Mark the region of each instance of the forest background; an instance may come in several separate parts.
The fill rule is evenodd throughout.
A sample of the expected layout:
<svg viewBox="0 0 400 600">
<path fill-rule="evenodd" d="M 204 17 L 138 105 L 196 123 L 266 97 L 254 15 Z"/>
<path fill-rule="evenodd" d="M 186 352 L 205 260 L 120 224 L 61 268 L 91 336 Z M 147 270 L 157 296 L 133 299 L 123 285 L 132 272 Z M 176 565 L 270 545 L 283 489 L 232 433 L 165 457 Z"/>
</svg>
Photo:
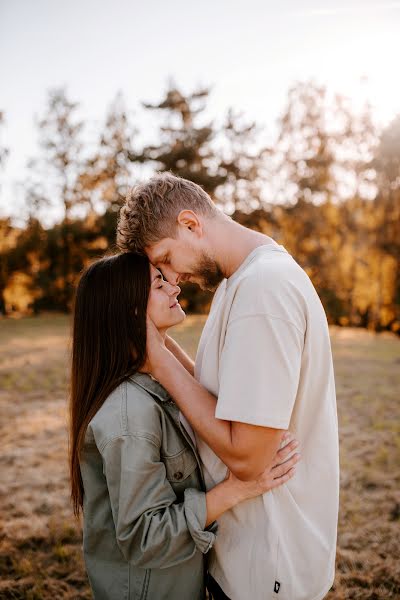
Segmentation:
<svg viewBox="0 0 400 600">
<path fill-rule="evenodd" d="M 239 112 L 229 108 L 218 126 L 206 115 L 210 88 L 202 87 L 185 94 L 172 79 L 155 104 L 141 103 L 159 124 L 158 139 L 150 145 L 138 143 L 140 128 L 120 92 L 109 108 L 100 131 L 88 142 L 89 123 L 78 119 L 79 105 L 62 87 L 49 90 L 45 107 L 37 120 L 38 154 L 29 161 L 28 175 L 22 184 L 26 217 L 23 226 L 14 224 L 12 215 L 0 218 L 0 313 L 6 316 L 37 314 L 43 311 L 70 312 L 75 284 L 85 264 L 107 252 L 115 251 L 115 233 L 118 211 L 130 187 L 155 171 L 169 171 L 202 185 L 217 205 L 239 223 L 266 233 L 285 246 L 311 278 L 320 296 L 331 324 L 400 332 L 400 117 L 395 117 L 385 128 L 380 128 L 368 103 L 355 112 L 351 100 L 312 81 L 297 82 L 289 89 L 286 103 L 278 120 L 274 140 L 263 144 L 263 129 Z M 188 283 L 182 291 L 182 306 L 190 313 L 208 313 L 211 296 Z M 55 209 L 58 217 L 50 226 L 46 224 L 46 215 Z M 0 168 L 7 160 L 8 148 L 0 147 Z M 12 207 L 12 199 L 3 196 L 2 202 Z M 0 128 L 6 121 L 4 111 L 0 117 Z"/>
</svg>

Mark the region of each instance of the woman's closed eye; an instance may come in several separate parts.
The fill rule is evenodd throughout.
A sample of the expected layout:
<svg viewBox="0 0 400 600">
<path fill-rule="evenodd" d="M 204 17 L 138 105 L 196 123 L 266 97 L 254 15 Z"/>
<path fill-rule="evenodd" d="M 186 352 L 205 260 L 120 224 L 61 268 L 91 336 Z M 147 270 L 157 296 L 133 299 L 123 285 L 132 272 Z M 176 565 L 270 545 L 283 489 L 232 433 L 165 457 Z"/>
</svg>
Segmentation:
<svg viewBox="0 0 400 600">
<path fill-rule="evenodd" d="M 157 277 L 155 281 L 156 282 L 155 289 L 160 289 L 162 288 L 164 283 L 165 283 L 165 280 L 161 275 Z"/>
</svg>

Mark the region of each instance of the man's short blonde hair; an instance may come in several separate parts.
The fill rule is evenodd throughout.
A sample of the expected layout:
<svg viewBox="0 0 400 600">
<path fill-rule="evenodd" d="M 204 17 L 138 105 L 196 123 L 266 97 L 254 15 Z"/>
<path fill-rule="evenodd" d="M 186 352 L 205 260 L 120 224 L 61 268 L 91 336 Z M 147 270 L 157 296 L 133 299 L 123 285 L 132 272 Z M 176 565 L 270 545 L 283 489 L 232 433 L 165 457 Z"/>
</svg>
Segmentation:
<svg viewBox="0 0 400 600">
<path fill-rule="evenodd" d="M 211 218 L 222 214 L 205 191 L 198 185 L 186 179 L 175 176 L 168 172 L 155 174 L 150 180 L 134 186 L 128 194 L 125 202 L 120 211 L 117 229 L 117 245 L 121 251 L 131 251 L 143 253 L 145 247 L 155 243 L 165 238 L 175 238 L 177 223 L 177 217 L 182 210 L 189 209 L 203 216 Z"/>
</svg>

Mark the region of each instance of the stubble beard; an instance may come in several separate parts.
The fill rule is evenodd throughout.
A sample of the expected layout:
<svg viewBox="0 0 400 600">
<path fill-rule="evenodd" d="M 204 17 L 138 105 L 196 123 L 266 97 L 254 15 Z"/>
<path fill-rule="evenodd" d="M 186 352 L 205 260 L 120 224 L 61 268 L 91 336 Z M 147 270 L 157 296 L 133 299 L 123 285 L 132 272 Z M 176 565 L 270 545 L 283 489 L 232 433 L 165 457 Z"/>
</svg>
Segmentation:
<svg viewBox="0 0 400 600">
<path fill-rule="evenodd" d="M 193 271 L 193 275 L 201 289 L 215 292 L 218 286 L 225 276 L 219 266 L 215 261 L 205 254 L 202 254 L 201 258 Z"/>
</svg>

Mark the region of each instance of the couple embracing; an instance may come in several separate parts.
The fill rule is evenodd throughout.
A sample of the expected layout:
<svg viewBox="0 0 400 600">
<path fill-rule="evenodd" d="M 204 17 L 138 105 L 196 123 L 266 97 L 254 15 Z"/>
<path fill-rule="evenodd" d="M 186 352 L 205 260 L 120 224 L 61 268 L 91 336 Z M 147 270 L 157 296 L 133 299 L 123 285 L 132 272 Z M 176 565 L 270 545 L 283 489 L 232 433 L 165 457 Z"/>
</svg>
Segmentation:
<svg viewBox="0 0 400 600">
<path fill-rule="evenodd" d="M 202 600 L 208 595 L 215 600 L 320 600 L 328 593 L 334 578 L 339 486 L 338 434 L 334 376 L 328 328 L 323 307 L 308 277 L 283 246 L 267 236 L 241 226 L 219 210 L 200 186 L 166 172 L 132 188 L 120 213 L 116 240 L 121 253 L 96 260 L 84 271 L 77 286 L 74 309 L 70 412 L 70 461 L 72 498 L 76 515 L 82 510 L 84 560 L 95 600 Z M 179 303 L 180 284 L 188 280 L 215 292 L 194 362 L 167 332 L 184 321 L 185 314 Z"/>
</svg>

